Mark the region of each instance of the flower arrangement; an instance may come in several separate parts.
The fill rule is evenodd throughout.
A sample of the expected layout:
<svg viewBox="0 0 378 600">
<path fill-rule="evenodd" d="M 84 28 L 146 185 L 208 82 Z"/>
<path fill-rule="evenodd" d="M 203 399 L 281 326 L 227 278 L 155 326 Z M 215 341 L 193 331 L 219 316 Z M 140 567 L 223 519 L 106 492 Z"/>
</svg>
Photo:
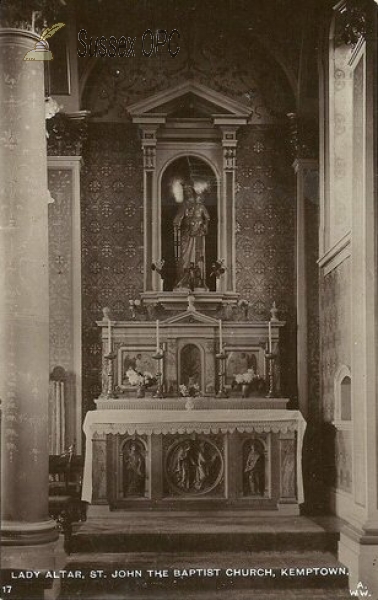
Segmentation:
<svg viewBox="0 0 378 600">
<path fill-rule="evenodd" d="M 250 368 L 244 373 L 234 375 L 232 386 L 234 388 L 241 388 L 243 392 L 243 395 L 247 395 L 249 391 L 256 390 L 262 390 L 264 385 L 265 381 L 259 374 L 255 373 L 254 369 Z"/>
<path fill-rule="evenodd" d="M 126 372 L 126 376 L 128 379 L 128 381 L 131 386 L 147 388 L 156 385 L 157 381 L 156 377 L 149 372 L 142 373 L 130 367 Z"/>
<path fill-rule="evenodd" d="M 180 396 L 185 397 L 196 397 L 200 396 L 201 393 L 199 385 L 196 383 L 190 383 L 187 385 L 183 384 L 179 385 L 179 390 Z"/>
</svg>

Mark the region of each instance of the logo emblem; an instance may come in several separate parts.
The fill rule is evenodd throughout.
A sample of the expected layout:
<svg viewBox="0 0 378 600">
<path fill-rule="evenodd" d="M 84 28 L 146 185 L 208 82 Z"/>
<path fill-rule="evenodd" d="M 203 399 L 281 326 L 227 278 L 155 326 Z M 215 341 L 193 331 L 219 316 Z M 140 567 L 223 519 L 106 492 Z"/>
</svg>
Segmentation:
<svg viewBox="0 0 378 600">
<path fill-rule="evenodd" d="M 54 25 L 43 30 L 40 36 L 40 40 L 35 44 L 35 48 L 26 54 L 23 60 L 28 61 L 48 61 L 53 60 L 53 54 L 49 49 L 49 45 L 47 39 L 51 37 L 60 29 L 65 26 L 65 23 L 58 23 Z"/>
</svg>

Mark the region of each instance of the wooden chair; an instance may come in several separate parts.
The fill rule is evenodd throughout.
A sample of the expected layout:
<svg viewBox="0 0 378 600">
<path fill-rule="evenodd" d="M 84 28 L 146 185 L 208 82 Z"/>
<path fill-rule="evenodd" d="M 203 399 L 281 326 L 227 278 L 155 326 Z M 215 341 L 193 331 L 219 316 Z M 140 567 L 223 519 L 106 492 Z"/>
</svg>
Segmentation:
<svg viewBox="0 0 378 600">
<path fill-rule="evenodd" d="M 86 504 L 81 501 L 82 474 L 83 470 L 83 457 L 74 455 L 74 447 L 70 446 L 68 450 L 60 455 L 49 455 L 49 514 L 56 522 L 59 530 L 64 536 L 64 545 L 65 551 L 69 554 L 71 549 L 72 523 L 86 520 Z"/>
</svg>

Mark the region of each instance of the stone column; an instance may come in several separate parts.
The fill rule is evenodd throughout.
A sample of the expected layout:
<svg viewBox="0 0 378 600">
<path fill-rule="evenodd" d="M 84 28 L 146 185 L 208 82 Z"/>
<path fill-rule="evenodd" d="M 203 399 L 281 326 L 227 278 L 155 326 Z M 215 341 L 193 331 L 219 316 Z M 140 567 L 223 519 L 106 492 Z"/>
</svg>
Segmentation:
<svg viewBox="0 0 378 600">
<path fill-rule="evenodd" d="M 318 267 L 316 263 L 317 254 L 310 247 L 310 227 L 313 227 L 317 239 L 318 225 L 314 219 L 314 210 L 310 210 L 311 204 L 317 205 L 319 189 L 318 174 L 318 162 L 313 159 L 296 158 L 293 166 L 296 174 L 297 192 L 297 230 L 296 241 L 297 301 L 297 377 L 299 408 L 306 419 L 309 415 L 309 375 L 308 368 L 309 358 L 308 354 L 309 342 L 309 331 L 317 325 L 311 322 L 309 306 L 309 285 L 317 285 L 317 277 Z"/>
<path fill-rule="evenodd" d="M 2 491 L 1 518 L 2 568 L 25 568 L 48 567 L 53 560 L 53 542 L 58 538 L 54 523 L 48 516 L 48 409 L 49 351 L 48 312 L 49 308 L 48 271 L 48 233 L 47 168 L 44 101 L 44 63 L 23 61 L 24 55 L 34 47 L 39 38 L 36 34 L 16 29 L 0 29 L 0 178 L 2 182 L 0 193 L 0 393 L 3 410 L 1 444 L 1 487 Z"/>
<path fill-rule="evenodd" d="M 143 117 L 133 116 L 133 122 L 138 124 L 141 132 L 141 141 L 143 156 L 144 201 L 144 291 L 161 291 L 162 282 L 157 272 L 151 270 L 151 263 L 159 261 L 161 258 L 161 221 L 160 206 L 156 200 L 158 197 L 158 192 L 156 176 L 156 163 L 157 131 L 160 125 L 165 122 L 165 117 Z"/>
<path fill-rule="evenodd" d="M 220 285 L 223 286 L 222 291 L 234 291 L 236 282 L 235 269 L 236 261 L 235 238 L 235 181 L 237 140 L 236 136 L 238 125 L 221 126 L 222 134 L 223 166 L 223 182 L 222 209 L 218 217 L 220 229 L 220 240 L 221 242 L 219 258 L 225 260 L 227 265 L 226 277 L 221 278 Z"/>
</svg>

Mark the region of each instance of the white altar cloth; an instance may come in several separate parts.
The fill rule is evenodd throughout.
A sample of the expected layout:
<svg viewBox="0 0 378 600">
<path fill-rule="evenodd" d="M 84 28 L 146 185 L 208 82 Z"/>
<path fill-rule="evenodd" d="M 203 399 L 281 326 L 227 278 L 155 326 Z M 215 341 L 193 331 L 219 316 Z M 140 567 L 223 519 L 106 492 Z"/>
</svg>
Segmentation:
<svg viewBox="0 0 378 600">
<path fill-rule="evenodd" d="M 296 410 L 276 409 L 260 409 L 236 410 L 232 409 L 184 410 L 126 410 L 99 409 L 88 411 L 84 421 L 83 428 L 86 438 L 86 449 L 82 495 L 82 500 L 90 503 L 92 499 L 92 440 L 95 435 L 114 434 L 172 434 L 177 433 L 181 434 L 200 433 L 204 434 L 234 432 L 234 431 L 251 433 L 256 432 L 261 433 L 265 432 L 282 433 L 297 431 L 297 494 L 298 504 L 303 503 L 302 451 L 303 439 L 306 423 L 300 411 Z"/>
</svg>

